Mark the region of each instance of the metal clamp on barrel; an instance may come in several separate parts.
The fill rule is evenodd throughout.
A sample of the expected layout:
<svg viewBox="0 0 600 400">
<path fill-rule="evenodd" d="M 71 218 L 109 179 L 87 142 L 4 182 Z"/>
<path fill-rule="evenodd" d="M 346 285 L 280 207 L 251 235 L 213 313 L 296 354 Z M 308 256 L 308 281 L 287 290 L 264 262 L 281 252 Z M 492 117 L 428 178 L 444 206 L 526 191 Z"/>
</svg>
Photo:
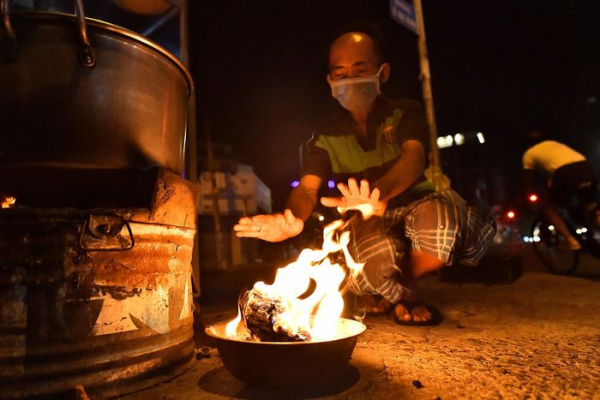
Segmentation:
<svg viewBox="0 0 600 400">
<path fill-rule="evenodd" d="M 16 58 L 17 48 L 17 40 L 16 35 L 11 23 L 9 11 L 9 6 L 10 0 L 0 0 L 0 56 L 2 59 L 13 60 Z M 90 43 L 87 31 L 84 8 L 82 0 L 73 0 L 74 9 L 78 27 L 78 34 L 80 43 L 80 47 L 78 53 L 78 57 L 82 66 L 87 67 L 94 67 L 96 63 L 94 51 Z"/>
<path fill-rule="evenodd" d="M 88 220 L 82 226 L 79 239 L 79 247 L 83 250 L 88 252 L 93 251 L 124 251 L 132 249 L 135 243 L 133 234 L 129 223 L 120 216 L 114 215 L 90 215 Z M 122 228 L 126 226 L 129 238 L 121 236 Z"/>
</svg>

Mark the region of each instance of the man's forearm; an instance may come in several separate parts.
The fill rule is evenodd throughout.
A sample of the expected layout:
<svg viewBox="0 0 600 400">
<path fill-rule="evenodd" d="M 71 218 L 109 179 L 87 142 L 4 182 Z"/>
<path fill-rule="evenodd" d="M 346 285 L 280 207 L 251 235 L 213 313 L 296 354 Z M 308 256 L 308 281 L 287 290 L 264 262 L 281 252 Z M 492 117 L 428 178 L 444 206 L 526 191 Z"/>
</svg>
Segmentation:
<svg viewBox="0 0 600 400">
<path fill-rule="evenodd" d="M 292 190 L 284 208 L 288 209 L 289 208 L 296 217 L 306 221 L 311 214 L 313 210 L 316 205 L 317 199 L 317 193 L 312 191 L 307 190 L 300 185 Z"/>
<path fill-rule="evenodd" d="M 408 151 L 404 152 L 400 159 L 394 164 L 386 174 L 375 182 L 373 186 L 379 189 L 381 193 L 381 200 L 386 201 L 402 193 L 408 188 L 423 174 L 425 163 L 424 151 L 422 149 L 419 151 Z"/>
</svg>

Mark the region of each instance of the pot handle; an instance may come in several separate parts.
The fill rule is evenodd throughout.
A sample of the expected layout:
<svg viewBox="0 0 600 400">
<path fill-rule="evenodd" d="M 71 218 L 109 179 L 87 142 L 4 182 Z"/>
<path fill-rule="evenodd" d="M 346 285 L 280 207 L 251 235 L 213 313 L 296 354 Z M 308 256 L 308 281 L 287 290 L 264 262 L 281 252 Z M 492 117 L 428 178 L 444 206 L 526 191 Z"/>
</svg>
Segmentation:
<svg viewBox="0 0 600 400">
<path fill-rule="evenodd" d="M 81 47 L 79 52 L 79 56 L 82 66 L 87 67 L 95 67 L 95 57 L 94 52 L 89 40 L 87 33 L 87 28 L 85 20 L 85 15 L 84 8 L 82 0 L 74 0 L 73 2 L 77 21 L 80 39 L 81 43 Z"/>
<path fill-rule="evenodd" d="M 74 9 L 78 27 L 78 32 L 81 45 L 78 54 L 81 65 L 85 67 L 95 67 L 95 58 L 94 51 L 90 43 L 87 33 L 87 25 L 86 25 L 84 8 L 82 0 L 73 0 Z M 10 0 L 0 0 L 0 35 L 4 31 L 4 37 L 0 36 L 3 42 L 2 47 L 7 47 L 8 59 L 15 59 L 17 50 L 17 41 L 15 33 L 10 20 L 9 7 Z"/>
</svg>

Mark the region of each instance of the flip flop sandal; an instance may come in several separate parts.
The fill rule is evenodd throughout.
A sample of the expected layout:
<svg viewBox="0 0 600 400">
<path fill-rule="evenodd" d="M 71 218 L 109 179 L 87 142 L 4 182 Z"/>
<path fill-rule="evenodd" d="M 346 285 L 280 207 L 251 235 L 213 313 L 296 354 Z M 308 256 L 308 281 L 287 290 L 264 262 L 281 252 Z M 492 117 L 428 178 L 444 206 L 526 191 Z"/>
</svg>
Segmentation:
<svg viewBox="0 0 600 400">
<path fill-rule="evenodd" d="M 416 301 L 410 302 L 405 300 L 401 300 L 394 305 L 391 309 L 389 316 L 396 324 L 404 326 L 436 326 L 440 324 L 444 319 L 443 314 L 436 308 L 421 301 Z M 398 304 L 402 304 L 406 308 L 408 312 L 412 314 L 413 309 L 418 306 L 424 306 L 431 314 L 431 319 L 424 321 L 416 321 L 412 320 L 408 321 L 400 320 L 396 315 L 395 310 L 395 306 Z"/>
</svg>

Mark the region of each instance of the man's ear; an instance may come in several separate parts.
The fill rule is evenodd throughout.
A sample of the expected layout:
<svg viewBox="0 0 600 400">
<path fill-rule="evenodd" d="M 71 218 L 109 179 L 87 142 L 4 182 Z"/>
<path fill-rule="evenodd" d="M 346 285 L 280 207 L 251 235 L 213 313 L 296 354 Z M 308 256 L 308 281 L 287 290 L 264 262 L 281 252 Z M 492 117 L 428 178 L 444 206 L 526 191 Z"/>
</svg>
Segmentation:
<svg viewBox="0 0 600 400">
<path fill-rule="evenodd" d="M 329 72 L 326 77 L 328 83 L 331 83 L 332 79 L 331 80 L 331 75 Z"/>
<path fill-rule="evenodd" d="M 380 82 L 381 83 L 387 82 L 390 76 L 390 71 L 391 67 L 389 63 L 385 63 L 381 65 Z"/>
</svg>

